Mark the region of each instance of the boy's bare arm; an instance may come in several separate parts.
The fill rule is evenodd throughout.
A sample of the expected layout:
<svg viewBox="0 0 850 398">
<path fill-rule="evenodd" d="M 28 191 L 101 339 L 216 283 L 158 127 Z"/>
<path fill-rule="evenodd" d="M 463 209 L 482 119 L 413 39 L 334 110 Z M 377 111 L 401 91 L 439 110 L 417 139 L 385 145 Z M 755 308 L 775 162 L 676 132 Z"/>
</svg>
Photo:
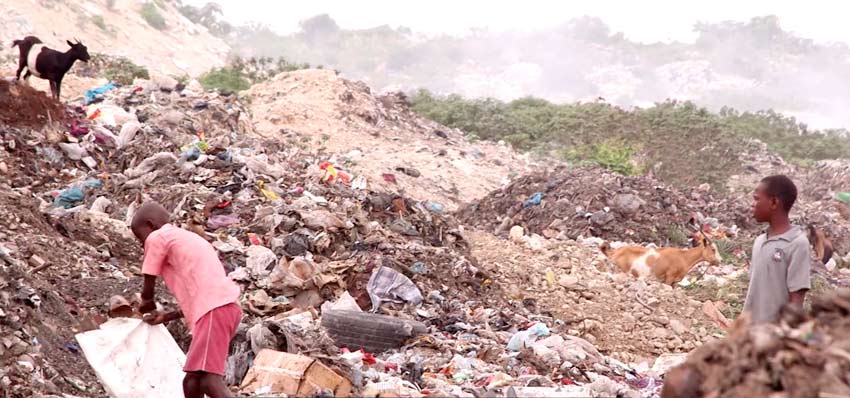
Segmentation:
<svg viewBox="0 0 850 398">
<path fill-rule="evenodd" d="M 154 298 L 156 280 L 156 276 L 145 274 L 144 277 L 144 282 L 142 292 L 141 294 L 142 302 L 139 309 L 141 313 L 147 313 L 155 310 L 156 306 Z"/>
</svg>

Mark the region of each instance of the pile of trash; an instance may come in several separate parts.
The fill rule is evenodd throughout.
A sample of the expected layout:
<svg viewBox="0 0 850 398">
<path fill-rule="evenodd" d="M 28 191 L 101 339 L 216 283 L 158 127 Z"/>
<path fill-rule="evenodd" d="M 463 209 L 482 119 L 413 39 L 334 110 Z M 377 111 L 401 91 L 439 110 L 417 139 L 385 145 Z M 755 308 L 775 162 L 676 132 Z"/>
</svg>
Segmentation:
<svg viewBox="0 0 850 398">
<path fill-rule="evenodd" d="M 715 198 L 707 185 L 696 189 L 689 194 L 679 191 L 647 176 L 624 176 L 596 167 L 556 167 L 548 170 L 529 174 L 516 179 L 509 185 L 460 210 L 457 215 L 465 223 L 505 237 L 513 227 L 522 227 L 527 234 L 536 234 L 547 238 L 570 239 L 597 237 L 608 240 L 654 243 L 658 245 L 681 244 L 690 236 L 689 223 L 693 218 L 717 237 L 736 237 L 739 232 L 751 230 L 755 227 L 751 219 L 747 202 Z"/>
<path fill-rule="evenodd" d="M 450 211 L 475 198 L 479 198 L 507 183 L 509 178 L 529 172 L 534 165 L 528 156 L 519 154 L 506 145 L 481 141 L 473 143 L 465 138 L 463 132 L 440 125 L 413 112 L 404 94 L 398 93 L 376 96 L 365 83 L 346 80 L 332 70 L 302 70 L 281 74 L 246 91 L 259 136 L 323 154 L 336 168 L 365 177 L 371 189 L 398 192 L 415 200 L 431 202 L 431 207 Z"/>
<path fill-rule="evenodd" d="M 193 82 L 182 88 L 164 82 L 139 81 L 129 87 L 96 87 L 67 121 L 55 128 L 33 129 L 25 124 L 4 123 L 2 130 L 0 215 L 7 221 L 0 226 L 2 322 L 1 385 L 12 397 L 45 395 L 100 396 L 107 394 L 94 370 L 78 365 L 90 359 L 80 334 L 97 330 L 109 320 L 113 295 L 133 296 L 140 287 L 141 249 L 126 226 L 138 205 L 147 199 L 161 202 L 172 214 L 172 222 L 205 237 L 218 251 L 230 277 L 242 285 L 245 315 L 228 362 L 227 383 L 248 393 L 295 393 L 309 387 L 374 396 L 380 393 L 471 396 L 485 392 L 525 396 L 542 392 L 604 395 L 659 387 L 632 367 L 603 355 L 584 339 L 564 332 L 558 322 L 510 300 L 488 269 L 477 262 L 462 227 L 453 216 L 431 202 L 415 200 L 398 193 L 368 188 L 356 172 L 347 172 L 324 156 L 288 146 L 273 139 L 259 139 L 237 98 L 199 91 Z M 177 321 L 168 327 L 177 344 L 185 350 L 190 337 Z M 304 382 L 280 379 L 278 368 L 296 365 Z M 175 305 L 162 291 L 163 306 Z"/>
<path fill-rule="evenodd" d="M 850 336 L 848 332 L 850 325 L 850 290 L 843 289 L 827 296 L 814 296 L 811 300 L 811 310 L 805 312 L 788 308 L 782 313 L 779 325 L 769 324 L 750 325 L 744 318 L 738 320 L 726 338 L 704 345 L 690 354 L 684 364 L 670 371 L 668 383 L 664 388 L 663 397 L 733 397 L 756 396 L 803 397 L 850 396 L 850 383 L 846 376 L 850 368 Z"/>
</svg>

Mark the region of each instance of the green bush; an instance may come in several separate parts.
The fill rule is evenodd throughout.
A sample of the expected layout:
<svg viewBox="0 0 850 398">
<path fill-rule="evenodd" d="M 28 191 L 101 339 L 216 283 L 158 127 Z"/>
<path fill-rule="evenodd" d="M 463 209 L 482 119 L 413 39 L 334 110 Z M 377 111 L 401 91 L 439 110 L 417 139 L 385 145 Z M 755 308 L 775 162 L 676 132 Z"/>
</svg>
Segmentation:
<svg viewBox="0 0 850 398">
<path fill-rule="evenodd" d="M 244 75 L 241 70 L 233 67 L 225 67 L 212 70 L 201 77 L 200 81 L 204 88 L 210 90 L 218 90 L 228 92 L 237 92 L 245 90 L 251 87 L 251 83 Z"/>
<path fill-rule="evenodd" d="M 91 19 L 92 23 L 102 30 L 106 31 L 107 27 L 105 21 L 103 17 L 98 15 L 99 16 L 93 16 Z"/>
<path fill-rule="evenodd" d="M 100 54 L 94 54 L 88 66 L 98 71 L 106 78 L 112 82 L 122 85 L 129 85 L 133 83 L 134 79 L 150 79 L 149 71 L 144 67 L 136 64 L 124 57 L 116 57 Z"/>
<path fill-rule="evenodd" d="M 636 164 L 636 160 L 637 150 L 626 144 L 618 142 L 604 141 L 597 144 L 582 145 L 569 150 L 567 154 L 567 158 L 575 162 L 590 162 L 605 168 L 624 175 L 632 175 L 639 174 L 641 167 Z"/>
<path fill-rule="evenodd" d="M 155 4 L 153 3 L 145 3 L 140 11 L 141 15 L 149 25 L 156 29 L 160 30 L 164 30 L 167 26 L 164 18 L 159 12 Z"/>
<path fill-rule="evenodd" d="M 310 68 L 309 64 L 291 63 L 283 58 L 275 60 L 267 57 L 254 57 L 246 59 L 235 57 L 226 67 L 213 69 L 201 77 L 200 81 L 206 89 L 213 89 L 230 92 L 237 92 L 248 89 L 251 85 L 268 80 L 280 73 Z"/>
</svg>

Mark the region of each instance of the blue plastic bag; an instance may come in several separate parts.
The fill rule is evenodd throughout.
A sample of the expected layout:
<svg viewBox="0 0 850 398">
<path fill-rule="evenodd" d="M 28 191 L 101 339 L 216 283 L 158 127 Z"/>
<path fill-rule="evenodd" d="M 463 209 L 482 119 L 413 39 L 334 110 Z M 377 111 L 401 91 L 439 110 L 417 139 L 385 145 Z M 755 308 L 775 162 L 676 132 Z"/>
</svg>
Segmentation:
<svg viewBox="0 0 850 398">
<path fill-rule="evenodd" d="M 98 94 L 102 94 L 116 88 L 116 86 L 111 82 L 103 86 L 88 90 L 84 93 L 85 99 L 84 104 L 88 105 L 93 102 Z"/>
<path fill-rule="evenodd" d="M 532 206 L 540 205 L 541 202 L 543 197 L 543 193 L 539 192 L 538 192 L 534 194 L 528 199 L 523 203 L 523 207 L 526 208 Z"/>
<path fill-rule="evenodd" d="M 97 179 L 90 179 L 81 184 L 72 186 L 60 192 L 59 194 L 55 199 L 53 203 L 54 207 L 62 207 L 66 209 L 74 207 L 85 199 L 85 189 L 98 188 L 102 186 L 102 182 Z"/>
</svg>

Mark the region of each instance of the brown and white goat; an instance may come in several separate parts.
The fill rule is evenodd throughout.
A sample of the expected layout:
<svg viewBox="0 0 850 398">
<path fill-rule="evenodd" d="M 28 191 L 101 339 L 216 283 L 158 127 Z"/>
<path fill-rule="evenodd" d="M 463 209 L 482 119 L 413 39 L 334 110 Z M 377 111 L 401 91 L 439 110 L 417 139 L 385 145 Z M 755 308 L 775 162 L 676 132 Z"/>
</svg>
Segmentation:
<svg viewBox="0 0 850 398">
<path fill-rule="evenodd" d="M 689 249 L 669 248 L 650 248 L 639 246 L 627 246 L 612 250 L 607 241 L 600 246 L 601 251 L 622 271 L 630 274 L 635 277 L 646 277 L 652 275 L 660 281 L 672 286 L 681 281 L 692 268 L 699 263 L 705 261 L 712 265 L 718 265 L 721 260 L 716 245 L 700 234 L 697 246 Z"/>
<path fill-rule="evenodd" d="M 16 80 L 20 80 L 20 76 L 24 68 L 28 69 L 23 78 L 27 81 L 31 75 L 50 81 L 51 93 L 54 99 L 59 101 L 61 92 L 61 83 L 65 75 L 77 59 L 87 63 L 90 58 L 86 47 L 78 39 L 76 43 L 66 41 L 71 48 L 64 53 L 46 47 L 41 40 L 34 36 L 28 36 L 23 39 L 13 41 L 12 47 L 19 47 L 20 52 L 18 69 L 16 75 Z"/>
<path fill-rule="evenodd" d="M 834 247 L 832 242 L 827 238 L 822 230 L 811 224 L 808 226 L 810 243 L 813 247 L 816 257 L 825 264 L 831 259 L 834 253 Z"/>
</svg>

